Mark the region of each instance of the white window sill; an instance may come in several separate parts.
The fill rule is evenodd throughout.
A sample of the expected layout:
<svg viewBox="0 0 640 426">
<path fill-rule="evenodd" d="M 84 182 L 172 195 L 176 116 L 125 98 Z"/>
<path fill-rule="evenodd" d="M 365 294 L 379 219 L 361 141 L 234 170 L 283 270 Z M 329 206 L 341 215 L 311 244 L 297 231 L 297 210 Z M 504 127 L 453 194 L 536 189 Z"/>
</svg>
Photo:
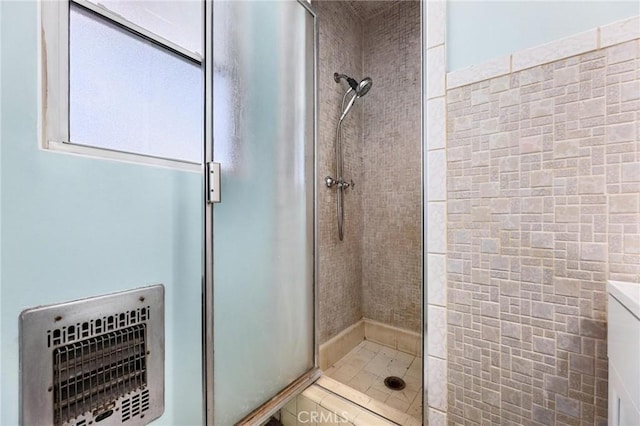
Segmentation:
<svg viewBox="0 0 640 426">
<path fill-rule="evenodd" d="M 52 151 L 68 153 L 88 157 L 145 165 L 195 172 L 202 172 L 202 164 L 170 159 L 149 156 L 106 149 L 101 148 L 54 141 L 48 141 L 47 146 L 43 149 Z"/>
</svg>

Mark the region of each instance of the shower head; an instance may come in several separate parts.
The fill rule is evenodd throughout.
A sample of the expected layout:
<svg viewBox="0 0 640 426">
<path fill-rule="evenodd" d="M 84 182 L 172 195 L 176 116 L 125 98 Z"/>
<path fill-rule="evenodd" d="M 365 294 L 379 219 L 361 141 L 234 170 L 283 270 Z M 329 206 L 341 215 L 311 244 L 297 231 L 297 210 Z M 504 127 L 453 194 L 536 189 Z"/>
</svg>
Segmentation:
<svg viewBox="0 0 640 426">
<path fill-rule="evenodd" d="M 372 86 L 372 79 L 369 77 L 365 77 L 358 85 L 356 91 L 357 97 L 359 98 L 364 96 L 368 93 Z"/>
<path fill-rule="evenodd" d="M 345 95 L 345 99 L 347 94 L 353 90 L 355 93 L 352 97 L 347 105 L 344 109 L 340 118 L 340 122 L 344 119 L 357 100 L 358 99 L 364 96 L 368 93 L 372 86 L 372 79 L 369 77 L 364 78 L 359 84 L 353 79 L 343 74 L 334 73 L 334 78 L 337 83 L 343 78 L 349 82 L 350 88 Z M 344 97 L 343 99 L 343 106 L 344 104 Z"/>
<path fill-rule="evenodd" d="M 356 92 L 358 98 L 363 96 L 367 94 L 370 89 L 372 85 L 372 79 L 369 77 L 364 78 L 363 80 L 358 83 L 356 80 L 344 74 L 334 73 L 334 80 L 339 83 L 343 78 L 349 84 L 350 88 Z"/>
</svg>

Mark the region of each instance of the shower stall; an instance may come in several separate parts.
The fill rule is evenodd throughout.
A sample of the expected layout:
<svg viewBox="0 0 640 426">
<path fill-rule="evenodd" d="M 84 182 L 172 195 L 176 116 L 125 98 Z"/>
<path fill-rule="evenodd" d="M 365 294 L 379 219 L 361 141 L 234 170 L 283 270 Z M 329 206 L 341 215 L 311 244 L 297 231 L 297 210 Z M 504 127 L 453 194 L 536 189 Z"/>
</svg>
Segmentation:
<svg viewBox="0 0 640 426">
<path fill-rule="evenodd" d="M 326 187 L 318 191 L 319 248 L 319 362 L 325 376 L 335 381 L 332 391 L 346 387 L 345 394 L 361 393 L 361 401 L 369 399 L 374 407 L 386 407 L 382 415 L 402 424 L 422 421 L 423 386 L 422 241 L 422 102 L 421 7 L 418 1 L 365 2 L 361 1 L 323 1 L 314 2 L 320 24 L 318 89 L 320 116 L 318 133 L 319 171 Z M 360 82 L 354 77 L 367 76 Z"/>
</svg>

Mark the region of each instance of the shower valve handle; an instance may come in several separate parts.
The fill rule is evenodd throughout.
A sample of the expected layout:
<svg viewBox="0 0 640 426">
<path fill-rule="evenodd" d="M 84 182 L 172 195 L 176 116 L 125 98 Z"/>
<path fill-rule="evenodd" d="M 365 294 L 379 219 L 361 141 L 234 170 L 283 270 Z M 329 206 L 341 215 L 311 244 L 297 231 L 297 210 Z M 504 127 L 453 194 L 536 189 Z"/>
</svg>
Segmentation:
<svg viewBox="0 0 640 426">
<path fill-rule="evenodd" d="M 328 188 L 330 188 L 334 186 L 338 186 L 338 188 L 346 189 L 350 187 L 354 187 L 356 185 L 355 184 L 352 179 L 349 183 L 341 179 L 336 180 L 329 176 L 326 176 L 324 180 L 325 184 Z"/>
</svg>

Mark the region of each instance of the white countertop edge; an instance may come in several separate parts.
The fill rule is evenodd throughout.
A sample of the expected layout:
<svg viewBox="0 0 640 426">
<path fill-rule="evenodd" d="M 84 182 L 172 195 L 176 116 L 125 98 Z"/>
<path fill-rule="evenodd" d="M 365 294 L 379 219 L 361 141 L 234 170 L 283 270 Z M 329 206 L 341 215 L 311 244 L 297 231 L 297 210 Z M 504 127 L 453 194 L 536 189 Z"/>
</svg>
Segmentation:
<svg viewBox="0 0 640 426">
<path fill-rule="evenodd" d="M 607 291 L 638 319 L 640 320 L 640 283 L 635 283 L 616 281 L 609 280 L 607 283 Z"/>
</svg>

